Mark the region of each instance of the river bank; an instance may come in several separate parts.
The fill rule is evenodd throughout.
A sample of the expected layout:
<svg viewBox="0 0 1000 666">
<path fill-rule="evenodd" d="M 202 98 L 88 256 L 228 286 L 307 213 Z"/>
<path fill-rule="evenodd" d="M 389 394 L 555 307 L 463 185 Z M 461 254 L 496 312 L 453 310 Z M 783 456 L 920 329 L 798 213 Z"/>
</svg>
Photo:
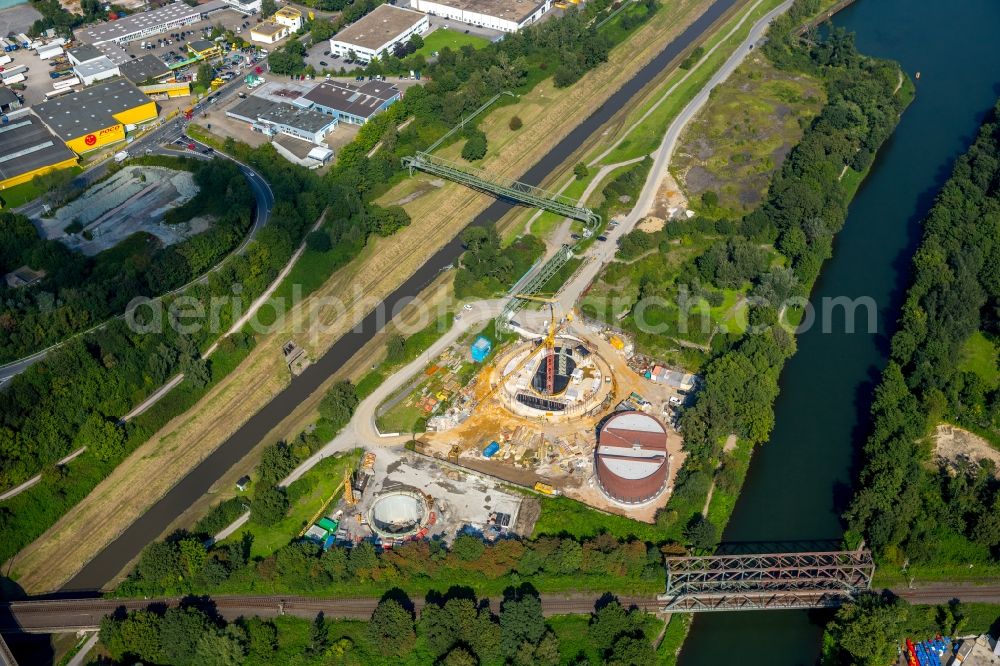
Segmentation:
<svg viewBox="0 0 1000 666">
<path fill-rule="evenodd" d="M 909 272 L 909 262 L 919 234 L 919 222 L 993 101 L 999 76 L 988 68 L 954 69 L 949 62 L 990 62 L 989 32 L 1000 20 L 1000 8 L 985 0 L 973 2 L 960 14 L 927 1 L 912 3 L 890 0 L 882 3 L 860 2 L 844 10 L 833 22 L 856 33 L 858 49 L 865 54 L 897 60 L 909 74 L 922 71 L 916 99 L 875 161 L 868 179 L 861 185 L 829 261 L 815 287 L 812 302 L 834 297 L 869 298 L 876 304 L 878 320 L 875 329 L 845 334 L 842 320 L 825 332 L 817 328 L 800 336 L 798 353 L 789 361 L 781 378 L 781 393 L 775 406 L 776 426 L 768 444 L 757 452 L 723 540 L 728 543 L 793 543 L 839 542 L 843 530 L 840 515 L 850 497 L 857 448 L 867 435 L 870 393 L 880 373 Z M 741 664 L 812 664 L 818 658 L 821 630 L 829 614 L 782 611 L 709 615 L 697 617 L 679 662 L 685 666 L 720 663 L 732 656 L 732 645 L 761 645 L 766 650 L 741 650 Z"/>
</svg>

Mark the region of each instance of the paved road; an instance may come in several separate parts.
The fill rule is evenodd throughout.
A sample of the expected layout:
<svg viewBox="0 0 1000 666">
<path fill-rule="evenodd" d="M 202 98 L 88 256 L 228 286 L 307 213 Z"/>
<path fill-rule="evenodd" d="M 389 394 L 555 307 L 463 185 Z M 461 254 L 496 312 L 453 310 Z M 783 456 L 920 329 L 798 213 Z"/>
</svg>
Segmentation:
<svg viewBox="0 0 1000 666">
<path fill-rule="evenodd" d="M 0 605 L 0 633 L 54 633 L 73 632 L 98 628 L 102 617 L 115 613 L 119 609 L 131 610 L 153 606 L 177 606 L 181 600 L 180 596 L 163 598 L 122 600 L 100 599 L 73 599 L 13 602 Z M 327 617 L 368 620 L 380 600 L 376 597 L 360 598 L 314 598 L 289 595 L 267 596 L 217 596 L 210 599 L 205 606 L 214 609 L 227 620 L 253 615 L 264 617 L 287 615 L 311 619 L 321 612 Z M 593 611 L 601 596 L 584 592 L 570 595 L 541 595 L 543 615 L 588 614 Z M 660 605 L 654 597 L 619 597 L 620 602 L 627 607 L 634 605 L 643 610 L 655 612 Z M 412 601 L 418 613 L 425 605 L 424 599 L 416 598 Z M 490 602 L 494 613 L 499 611 L 500 599 L 491 597 Z"/>
</svg>

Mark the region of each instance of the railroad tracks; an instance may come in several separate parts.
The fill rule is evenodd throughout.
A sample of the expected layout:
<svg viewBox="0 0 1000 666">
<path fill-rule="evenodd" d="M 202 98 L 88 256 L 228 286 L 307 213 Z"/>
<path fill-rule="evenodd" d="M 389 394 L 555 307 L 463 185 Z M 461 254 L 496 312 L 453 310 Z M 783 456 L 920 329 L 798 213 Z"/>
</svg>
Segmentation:
<svg viewBox="0 0 1000 666">
<path fill-rule="evenodd" d="M 263 595 L 257 596 L 182 597 L 167 597 L 147 599 L 61 599 L 11 602 L 0 605 L 0 633 L 62 633 L 98 629 L 103 617 L 144 608 L 160 609 L 177 606 L 183 602 L 217 614 L 230 621 L 242 616 L 272 617 L 286 615 L 310 619 L 322 612 L 326 617 L 368 620 L 380 600 L 374 597 L 330 599 L 289 595 Z M 547 615 L 574 614 L 586 614 L 592 612 L 598 599 L 595 595 L 578 594 L 569 596 L 542 595 L 543 613 Z M 627 607 L 633 605 L 647 612 L 657 612 L 661 604 L 654 597 L 620 597 L 621 603 Z M 419 612 L 425 604 L 423 599 L 413 599 L 414 609 Z M 500 599 L 490 599 L 494 613 L 499 611 Z"/>
</svg>

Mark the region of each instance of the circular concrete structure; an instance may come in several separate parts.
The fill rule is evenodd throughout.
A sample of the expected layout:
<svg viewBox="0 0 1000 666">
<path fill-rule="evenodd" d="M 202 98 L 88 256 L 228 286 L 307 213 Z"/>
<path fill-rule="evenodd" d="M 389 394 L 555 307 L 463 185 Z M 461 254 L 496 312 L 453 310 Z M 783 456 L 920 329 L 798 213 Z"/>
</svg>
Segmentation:
<svg viewBox="0 0 1000 666">
<path fill-rule="evenodd" d="M 654 417 L 639 411 L 626 411 L 612 414 L 600 429 L 595 456 L 595 472 L 599 487 L 608 498 L 618 503 L 630 505 L 643 504 L 657 498 L 666 487 L 669 468 L 667 450 L 667 432 L 664 424 Z"/>
<path fill-rule="evenodd" d="M 404 538 L 412 535 L 419 531 L 426 521 L 427 517 L 427 508 L 426 503 L 422 495 L 416 491 L 402 489 L 387 492 L 376 498 L 369 511 L 369 524 L 376 533 L 383 538 L 394 539 Z"/>
<path fill-rule="evenodd" d="M 573 373 L 577 366 L 576 362 L 573 357 L 573 349 L 565 346 L 556 346 L 551 353 L 545 352 L 540 358 L 531 381 L 531 388 L 540 395 L 547 397 L 558 396 L 564 393 L 568 387 Z M 553 376 L 550 381 L 548 370 L 548 361 L 551 354 L 553 358 L 552 368 Z M 547 390 L 551 382 L 552 391 Z"/>
</svg>

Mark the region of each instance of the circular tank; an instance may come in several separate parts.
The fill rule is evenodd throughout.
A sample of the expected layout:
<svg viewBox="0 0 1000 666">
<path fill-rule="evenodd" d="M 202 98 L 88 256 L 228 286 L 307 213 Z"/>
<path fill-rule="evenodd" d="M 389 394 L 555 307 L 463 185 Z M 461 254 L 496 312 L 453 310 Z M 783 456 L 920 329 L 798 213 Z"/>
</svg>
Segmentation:
<svg viewBox="0 0 1000 666">
<path fill-rule="evenodd" d="M 595 472 L 599 487 L 607 497 L 623 504 L 642 504 L 658 497 L 666 487 L 669 468 L 667 454 L 667 437 L 665 425 L 654 417 L 638 411 L 617 412 L 607 419 L 601 428 L 595 453 Z"/>
<path fill-rule="evenodd" d="M 405 491 L 401 490 L 386 493 L 377 498 L 370 508 L 369 515 L 369 524 L 375 532 L 384 537 L 395 538 L 405 537 L 413 534 L 420 530 L 426 519 L 426 504 L 422 496 L 414 491 Z"/>
</svg>

